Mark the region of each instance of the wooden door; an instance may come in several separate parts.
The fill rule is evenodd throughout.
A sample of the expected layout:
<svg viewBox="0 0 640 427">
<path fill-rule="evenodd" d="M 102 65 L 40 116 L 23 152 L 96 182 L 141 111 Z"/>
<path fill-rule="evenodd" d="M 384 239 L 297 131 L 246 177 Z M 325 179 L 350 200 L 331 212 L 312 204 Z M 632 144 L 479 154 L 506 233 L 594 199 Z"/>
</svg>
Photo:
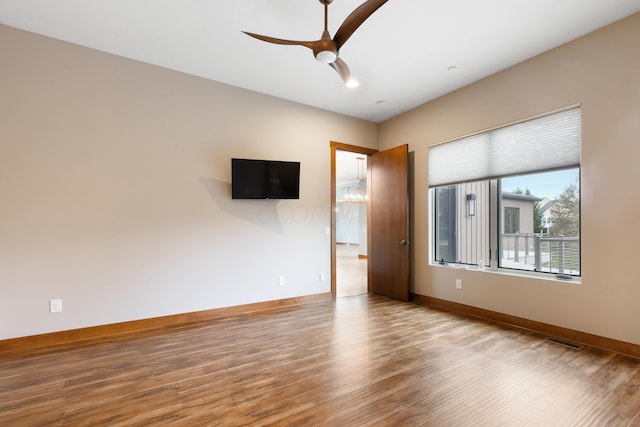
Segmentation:
<svg viewBox="0 0 640 427">
<path fill-rule="evenodd" d="M 372 292 L 405 301 L 409 300 L 409 229 L 408 206 L 408 145 L 403 145 L 392 149 L 373 154 L 371 158 L 370 217 L 371 246 L 369 250 L 369 260 Z"/>
</svg>

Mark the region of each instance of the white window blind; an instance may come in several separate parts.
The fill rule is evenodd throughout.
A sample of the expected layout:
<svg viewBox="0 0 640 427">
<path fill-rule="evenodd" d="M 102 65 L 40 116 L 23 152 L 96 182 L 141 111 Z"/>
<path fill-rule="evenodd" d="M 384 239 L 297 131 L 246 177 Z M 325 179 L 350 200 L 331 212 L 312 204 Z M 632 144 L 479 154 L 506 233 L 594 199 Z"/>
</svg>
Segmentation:
<svg viewBox="0 0 640 427">
<path fill-rule="evenodd" d="M 580 166 L 581 130 L 581 111 L 578 107 L 474 135 L 432 147 L 428 151 L 428 174 L 430 187 L 525 174 Z"/>
</svg>

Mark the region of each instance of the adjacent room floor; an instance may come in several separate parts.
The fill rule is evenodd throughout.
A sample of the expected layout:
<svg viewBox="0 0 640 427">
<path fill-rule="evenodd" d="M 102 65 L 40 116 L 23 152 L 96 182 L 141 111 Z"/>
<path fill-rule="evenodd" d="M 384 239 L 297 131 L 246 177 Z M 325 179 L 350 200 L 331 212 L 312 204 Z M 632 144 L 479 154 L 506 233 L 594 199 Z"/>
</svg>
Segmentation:
<svg viewBox="0 0 640 427">
<path fill-rule="evenodd" d="M 359 245 L 336 244 L 336 278 L 337 282 L 336 291 L 336 297 L 339 298 L 349 296 L 359 295 L 367 293 L 367 259 L 359 256 Z"/>
</svg>

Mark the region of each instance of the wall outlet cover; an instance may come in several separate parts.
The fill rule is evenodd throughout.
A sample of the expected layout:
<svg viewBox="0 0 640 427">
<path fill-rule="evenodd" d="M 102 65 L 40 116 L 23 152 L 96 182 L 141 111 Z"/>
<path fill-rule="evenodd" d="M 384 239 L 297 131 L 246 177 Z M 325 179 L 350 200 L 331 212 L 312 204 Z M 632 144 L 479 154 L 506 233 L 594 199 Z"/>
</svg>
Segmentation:
<svg viewBox="0 0 640 427">
<path fill-rule="evenodd" d="M 49 309 L 50 309 L 50 313 L 55 313 L 62 312 L 62 299 L 51 299 Z"/>
</svg>

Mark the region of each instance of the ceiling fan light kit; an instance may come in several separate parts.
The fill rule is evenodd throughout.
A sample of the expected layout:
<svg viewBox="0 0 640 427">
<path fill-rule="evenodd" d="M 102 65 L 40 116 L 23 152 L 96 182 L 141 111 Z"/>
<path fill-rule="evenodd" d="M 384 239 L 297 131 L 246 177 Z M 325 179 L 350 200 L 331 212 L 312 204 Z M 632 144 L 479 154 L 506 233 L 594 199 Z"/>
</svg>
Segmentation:
<svg viewBox="0 0 640 427">
<path fill-rule="evenodd" d="M 292 45 L 297 45 L 306 47 L 312 50 L 317 61 L 329 64 L 339 75 L 347 85 L 349 87 L 357 87 L 358 83 L 355 80 L 351 79 L 349 67 L 339 56 L 339 50 L 361 24 L 367 19 L 388 0 L 367 0 L 354 10 L 345 20 L 336 32 L 332 39 L 328 30 L 328 7 L 334 0 L 318 0 L 324 7 L 324 30 L 320 39 L 315 41 L 302 41 L 282 39 L 271 37 L 243 31 L 246 34 L 256 39 L 275 44 Z"/>
<path fill-rule="evenodd" d="M 337 55 L 335 52 L 328 50 L 324 50 L 326 51 L 321 51 L 316 54 L 316 60 L 319 62 L 329 64 L 333 62 L 337 59 Z"/>
</svg>

